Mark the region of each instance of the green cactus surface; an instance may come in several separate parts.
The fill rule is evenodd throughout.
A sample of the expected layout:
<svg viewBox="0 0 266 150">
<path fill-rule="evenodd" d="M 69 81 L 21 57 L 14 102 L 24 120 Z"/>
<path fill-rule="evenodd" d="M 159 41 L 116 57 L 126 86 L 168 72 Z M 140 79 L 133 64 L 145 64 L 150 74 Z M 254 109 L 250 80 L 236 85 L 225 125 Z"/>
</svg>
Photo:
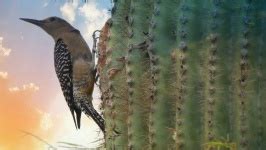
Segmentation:
<svg viewBox="0 0 266 150">
<path fill-rule="evenodd" d="M 266 39 L 266 0 L 240 0 L 236 1 L 226 0 L 114 0 L 114 5 L 111 12 L 112 16 L 109 22 L 110 27 L 106 43 L 106 49 L 99 48 L 100 54 L 105 53 L 105 63 L 99 66 L 100 74 L 100 85 L 103 99 L 104 115 L 106 121 L 105 146 L 108 150 L 227 150 L 266 150 Z"/>
</svg>

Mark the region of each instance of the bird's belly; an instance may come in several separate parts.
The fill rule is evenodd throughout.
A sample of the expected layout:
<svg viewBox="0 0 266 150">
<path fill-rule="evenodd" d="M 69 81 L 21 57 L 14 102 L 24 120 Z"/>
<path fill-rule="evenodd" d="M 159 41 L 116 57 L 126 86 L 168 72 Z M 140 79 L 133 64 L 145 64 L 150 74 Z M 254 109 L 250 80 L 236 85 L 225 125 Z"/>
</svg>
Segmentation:
<svg viewBox="0 0 266 150">
<path fill-rule="evenodd" d="M 92 94 L 94 86 L 94 77 L 93 79 L 92 75 L 88 75 L 87 73 L 81 73 L 77 74 L 73 74 L 73 86 L 79 88 L 80 91 L 84 93 L 91 94 Z"/>
</svg>

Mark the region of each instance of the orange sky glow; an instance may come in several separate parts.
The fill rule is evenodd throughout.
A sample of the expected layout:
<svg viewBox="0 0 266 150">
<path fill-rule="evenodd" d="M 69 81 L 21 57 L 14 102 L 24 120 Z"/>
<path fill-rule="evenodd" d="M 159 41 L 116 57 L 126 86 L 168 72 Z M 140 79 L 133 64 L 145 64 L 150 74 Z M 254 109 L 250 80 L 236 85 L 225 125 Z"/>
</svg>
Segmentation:
<svg viewBox="0 0 266 150">
<path fill-rule="evenodd" d="M 13 91 L 9 89 L 8 85 L 9 79 L 7 78 L 0 77 L 0 89 L 1 93 L 0 98 L 0 115 L 1 113 L 0 120 L 0 145 L 5 147 L 0 147 L 0 149 L 27 149 L 29 145 L 32 145 L 32 149 L 35 149 L 40 146 L 38 142 L 30 139 L 30 140 L 27 139 L 20 130 L 30 130 L 30 132 L 36 132 L 39 127 L 39 119 L 41 116 L 30 104 L 32 95 L 35 92 L 34 89 L 28 88 L 30 89 L 24 89 L 20 90 L 20 89 Z"/>
<path fill-rule="evenodd" d="M 77 143 L 83 142 L 90 138 L 89 136 L 86 140 L 86 135 L 95 134 L 100 139 L 102 135 L 98 134 L 97 127 L 91 120 L 87 118 L 83 118 L 83 126 L 80 131 L 75 130 L 73 122 L 69 112 L 68 112 L 67 108 L 63 109 L 61 114 L 51 114 L 43 112 L 37 108 L 32 106 L 33 95 L 39 92 L 39 87 L 32 83 L 24 85 L 20 87 L 15 87 L 10 88 L 8 85 L 10 80 L 8 74 L 4 76 L 0 74 L 0 89 L 1 93 L 0 98 L 0 150 L 40 150 L 45 149 L 49 147 L 48 145 L 33 137 L 24 133 L 24 131 L 31 133 L 54 145 L 54 143 L 62 141 Z M 86 127 L 94 127 L 94 130 L 86 131 Z M 58 99 L 63 99 L 60 95 Z M 56 106 L 58 104 L 53 104 Z M 91 140 L 93 141 L 93 137 Z"/>
</svg>

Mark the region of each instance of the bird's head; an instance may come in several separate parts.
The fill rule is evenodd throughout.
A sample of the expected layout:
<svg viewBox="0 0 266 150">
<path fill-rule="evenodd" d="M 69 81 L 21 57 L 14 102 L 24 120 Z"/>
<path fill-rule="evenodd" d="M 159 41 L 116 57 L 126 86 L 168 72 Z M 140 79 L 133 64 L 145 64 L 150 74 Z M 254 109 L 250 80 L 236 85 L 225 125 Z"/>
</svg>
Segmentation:
<svg viewBox="0 0 266 150">
<path fill-rule="evenodd" d="M 19 18 L 22 20 L 33 24 L 38 26 L 44 30 L 55 39 L 59 38 L 60 36 L 60 34 L 75 30 L 76 29 L 72 26 L 66 21 L 65 20 L 58 17 L 50 17 L 43 20 L 38 20 L 23 18 Z"/>
</svg>

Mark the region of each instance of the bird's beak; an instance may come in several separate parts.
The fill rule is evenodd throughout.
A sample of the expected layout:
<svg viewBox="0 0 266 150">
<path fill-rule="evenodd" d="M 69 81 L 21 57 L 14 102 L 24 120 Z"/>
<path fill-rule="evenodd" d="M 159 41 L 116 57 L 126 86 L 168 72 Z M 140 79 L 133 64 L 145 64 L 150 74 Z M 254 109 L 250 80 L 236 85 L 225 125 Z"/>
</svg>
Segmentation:
<svg viewBox="0 0 266 150">
<path fill-rule="evenodd" d="M 40 20 L 29 19 L 25 18 L 20 18 L 21 20 L 31 23 L 40 27 L 42 27 L 44 23 L 44 21 Z"/>
</svg>

